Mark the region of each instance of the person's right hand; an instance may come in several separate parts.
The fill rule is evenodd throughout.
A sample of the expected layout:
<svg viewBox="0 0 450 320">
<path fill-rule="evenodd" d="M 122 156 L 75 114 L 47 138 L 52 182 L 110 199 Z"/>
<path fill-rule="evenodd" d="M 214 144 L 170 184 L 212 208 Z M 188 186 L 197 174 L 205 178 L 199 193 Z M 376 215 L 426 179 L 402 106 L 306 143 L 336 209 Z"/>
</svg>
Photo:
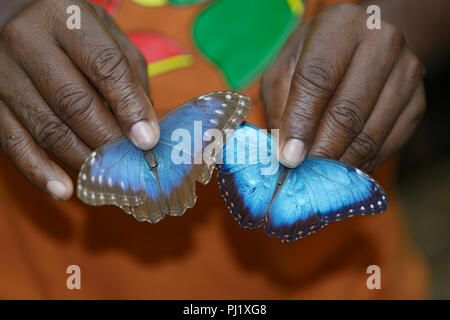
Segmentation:
<svg viewBox="0 0 450 320">
<path fill-rule="evenodd" d="M 62 169 L 47 157 L 45 151 L 54 155 L 63 163 L 77 170 L 92 151 L 113 138 L 125 135 L 140 149 L 146 150 L 155 146 L 159 139 L 159 125 L 149 97 L 145 60 L 134 45 L 129 41 L 103 9 L 81 0 L 61 1 L 42 0 L 34 2 L 22 11 L 2 29 L 0 43 L 0 144 L 10 159 L 29 181 L 58 200 L 67 200 L 73 193 L 72 181 Z M 67 7 L 74 4 L 81 8 L 81 30 L 67 28 Z M 111 108 L 112 112 L 105 107 L 105 100 Z"/>
</svg>

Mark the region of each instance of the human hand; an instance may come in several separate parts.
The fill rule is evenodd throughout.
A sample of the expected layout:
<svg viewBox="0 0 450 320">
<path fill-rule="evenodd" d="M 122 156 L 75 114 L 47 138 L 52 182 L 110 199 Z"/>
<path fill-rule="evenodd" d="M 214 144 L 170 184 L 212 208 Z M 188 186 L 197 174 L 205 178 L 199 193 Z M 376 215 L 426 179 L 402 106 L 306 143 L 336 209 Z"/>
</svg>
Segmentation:
<svg viewBox="0 0 450 320">
<path fill-rule="evenodd" d="M 82 0 L 60 1 L 43 0 L 34 2 L 24 9 L 2 29 L 0 40 L 0 141 L 2 148 L 15 165 L 32 184 L 60 200 L 68 199 L 74 193 L 71 179 L 59 166 L 48 158 L 45 152 L 51 153 L 63 163 L 74 169 L 79 169 L 92 150 L 112 139 L 125 134 L 137 147 L 146 150 L 156 145 L 159 139 L 159 124 L 148 94 L 148 85 L 145 59 L 102 8 Z M 67 17 L 66 8 L 74 3 L 81 8 L 81 29 L 69 30 L 66 24 Z M 112 111 L 105 107 L 105 99 Z"/>
<path fill-rule="evenodd" d="M 421 63 L 415 55 L 408 49 L 401 31 L 392 25 L 382 21 L 380 30 L 369 30 L 366 26 L 367 14 L 362 7 L 352 4 L 336 4 L 327 8 L 312 20 L 305 23 L 291 36 L 275 62 L 263 75 L 261 91 L 269 128 L 279 128 L 280 162 L 289 167 L 297 167 L 307 154 L 338 159 L 371 172 L 377 168 L 397 151 L 408 139 L 420 121 L 426 109 Z"/>
</svg>

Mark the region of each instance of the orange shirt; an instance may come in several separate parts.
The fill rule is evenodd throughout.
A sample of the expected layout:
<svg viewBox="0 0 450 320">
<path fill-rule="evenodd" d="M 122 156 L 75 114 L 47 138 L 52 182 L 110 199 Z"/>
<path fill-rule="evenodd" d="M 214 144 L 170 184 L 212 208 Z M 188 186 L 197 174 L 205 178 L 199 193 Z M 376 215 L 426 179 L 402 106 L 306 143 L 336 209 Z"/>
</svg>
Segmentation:
<svg viewBox="0 0 450 320">
<path fill-rule="evenodd" d="M 198 203 L 181 217 L 168 217 L 156 224 L 140 223 L 116 207 L 92 207 L 84 205 L 75 197 L 67 202 L 58 202 L 41 193 L 25 180 L 2 153 L 0 179 L 0 298 L 137 298 L 211 299 L 216 298 L 244 299 L 339 298 L 424 298 L 427 293 L 427 273 L 423 261 L 409 241 L 395 184 L 395 162 L 390 162 L 378 171 L 375 177 L 382 184 L 390 199 L 387 211 L 379 215 L 353 218 L 328 226 L 320 232 L 292 243 L 283 243 L 266 235 L 262 229 L 252 230 L 242 229 L 229 213 L 221 196 L 215 178 L 206 186 L 197 185 Z M 123 1 L 117 14 L 117 21 L 124 30 L 152 30 L 176 39 L 193 58 L 193 64 L 186 60 L 185 67 L 161 73 L 150 79 L 151 95 L 160 117 L 179 104 L 205 92 L 228 89 L 222 77 L 213 64 L 207 61 L 192 43 L 190 30 L 193 20 L 208 3 L 179 8 L 171 6 L 145 8 L 128 1 Z M 263 107 L 259 98 L 259 83 L 254 83 L 244 93 L 252 98 L 253 106 L 247 121 L 265 128 Z M 66 268 L 73 263 L 81 268 L 81 290 L 68 290 L 66 286 Z M 368 266 L 374 264 L 381 267 L 381 290 L 369 290 L 366 285 Z M 325 1 L 311 1 L 306 15 L 312 15 Z"/>
</svg>

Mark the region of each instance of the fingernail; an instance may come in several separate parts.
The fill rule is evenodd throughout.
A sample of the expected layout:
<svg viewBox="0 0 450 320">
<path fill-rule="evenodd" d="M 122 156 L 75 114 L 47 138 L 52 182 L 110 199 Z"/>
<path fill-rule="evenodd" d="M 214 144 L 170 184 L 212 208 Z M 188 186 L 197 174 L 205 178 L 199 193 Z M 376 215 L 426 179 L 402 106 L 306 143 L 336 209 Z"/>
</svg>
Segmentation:
<svg viewBox="0 0 450 320">
<path fill-rule="evenodd" d="M 156 132 L 155 127 L 147 121 L 140 121 L 133 125 L 131 129 L 131 134 L 137 147 L 141 149 L 147 150 L 153 147 L 157 144 L 158 140 L 159 132 Z"/>
<path fill-rule="evenodd" d="M 51 180 L 49 181 L 48 181 L 46 186 L 48 191 L 51 195 L 51 196 L 57 200 L 63 200 L 66 198 L 68 190 L 66 186 L 64 184 L 57 180 Z"/>
<path fill-rule="evenodd" d="M 289 139 L 283 148 L 280 159 L 280 161 L 283 165 L 287 167 L 294 168 L 298 166 L 303 160 L 305 151 L 305 145 L 301 140 L 297 139 Z"/>
<path fill-rule="evenodd" d="M 159 141 L 160 135 L 160 131 L 159 122 L 157 121 L 151 121 L 151 125 L 153 129 L 153 131 L 155 135 L 156 143 Z"/>
</svg>

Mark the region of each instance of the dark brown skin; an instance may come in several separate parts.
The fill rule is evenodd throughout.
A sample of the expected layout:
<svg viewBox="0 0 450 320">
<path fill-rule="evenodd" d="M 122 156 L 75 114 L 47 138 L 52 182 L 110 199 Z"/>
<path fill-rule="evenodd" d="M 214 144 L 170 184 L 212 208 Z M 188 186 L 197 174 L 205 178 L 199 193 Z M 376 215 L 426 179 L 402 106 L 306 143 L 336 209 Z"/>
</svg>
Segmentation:
<svg viewBox="0 0 450 320">
<path fill-rule="evenodd" d="M 265 103 L 268 123 L 271 128 L 280 128 L 280 162 L 289 167 L 298 166 L 307 154 L 337 159 L 372 172 L 405 143 L 418 124 L 426 108 L 420 61 L 407 46 L 401 30 L 383 21 L 381 30 L 369 30 L 366 25 L 368 15 L 361 6 L 350 4 L 337 4 L 327 8 L 311 21 L 302 25 L 289 40 L 278 59 L 265 74 L 262 85 L 262 96 Z"/>
<path fill-rule="evenodd" d="M 0 142 L 6 154 L 31 183 L 59 200 L 69 199 L 73 192 L 72 181 L 62 169 L 47 157 L 45 151 L 54 154 L 61 162 L 77 170 L 94 149 L 114 138 L 125 134 L 138 147 L 145 150 L 152 148 L 159 139 L 159 125 L 149 96 L 145 61 L 142 55 L 120 30 L 102 8 L 90 4 L 85 1 L 53 1 L 41 0 L 30 4 L 3 27 L 0 40 L 0 73 L 3 77 L 0 86 Z M 66 8 L 73 3 L 81 7 L 81 30 L 68 30 L 66 23 L 68 16 Z M 105 99 L 115 115 L 104 106 Z"/>
<path fill-rule="evenodd" d="M 422 117 L 426 106 L 423 87 L 421 63 L 416 54 L 425 62 L 448 44 L 450 5 L 448 0 L 413 0 L 379 1 L 375 0 L 368 3 L 381 5 L 383 22 L 381 30 L 367 30 L 366 25 L 367 14 L 363 5 L 339 4 L 326 8 L 313 20 L 303 24 L 291 37 L 276 61 L 263 77 L 261 94 L 265 103 L 268 123 L 271 128 L 280 128 L 280 160 L 286 165 L 296 167 L 308 153 L 342 160 L 372 172 L 407 141 Z M 8 75 L 0 83 L 0 140 L 2 147 L 21 172 L 36 186 L 59 200 L 68 199 L 72 193 L 72 183 L 66 173 L 46 156 L 45 151 L 52 153 L 65 164 L 77 169 L 92 150 L 109 140 L 125 133 L 139 148 L 148 149 L 157 144 L 159 129 L 148 94 L 145 60 L 114 23 L 102 10 L 83 1 L 45 0 L 38 1 L 16 14 L 28 0 L 18 0 L 0 13 L 0 22 L 10 21 L 2 31 L 0 42 L 0 75 Z M 82 31 L 69 31 L 65 24 L 65 8 L 70 4 L 79 4 L 82 9 Z M 141 121 L 150 123 L 149 142 L 141 146 L 131 132 L 131 125 Z M 103 96 L 114 110 L 115 118 L 103 107 Z M 297 139 L 291 147 L 286 147 L 286 141 Z M 53 181 L 59 181 L 64 188 L 58 188 Z"/>
<path fill-rule="evenodd" d="M 291 36 L 278 58 L 265 74 L 263 78 L 261 91 L 269 127 L 280 128 L 279 139 L 279 157 L 281 162 L 288 167 L 298 166 L 307 154 L 335 158 L 372 172 L 403 146 L 418 125 L 426 109 L 426 103 L 423 86 L 421 60 L 431 69 L 436 69 L 436 63 L 450 45 L 450 2 L 446 0 L 421 1 L 417 0 L 398 0 L 394 1 L 370 0 L 358 5 L 345 3 L 329 6 L 312 20 L 305 23 Z M 367 15 L 366 6 L 374 4 L 381 6 L 382 30 L 369 30 L 366 26 Z"/>
</svg>

